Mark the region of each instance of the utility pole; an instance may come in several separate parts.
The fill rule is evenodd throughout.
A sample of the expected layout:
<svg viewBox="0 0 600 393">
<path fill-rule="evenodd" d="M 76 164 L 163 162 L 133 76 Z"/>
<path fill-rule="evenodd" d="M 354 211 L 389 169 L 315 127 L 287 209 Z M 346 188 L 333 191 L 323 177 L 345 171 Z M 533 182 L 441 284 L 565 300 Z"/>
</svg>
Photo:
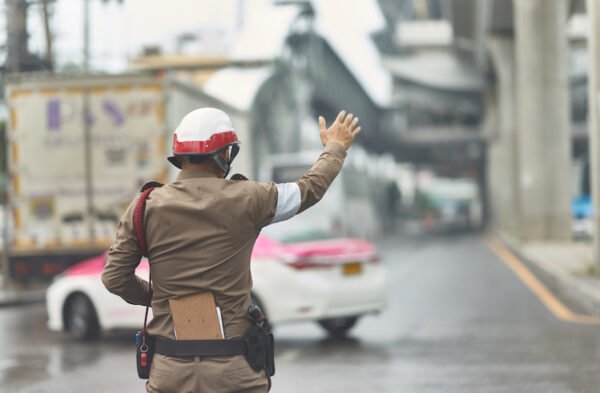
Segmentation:
<svg viewBox="0 0 600 393">
<path fill-rule="evenodd" d="M 46 46 L 46 51 L 45 60 L 47 68 L 52 72 L 54 71 L 53 43 L 53 39 L 50 24 L 49 6 L 48 4 L 50 0 L 41 0 L 41 8 L 42 18 L 44 26 Z"/>
<path fill-rule="evenodd" d="M 5 68 L 7 72 L 20 72 L 25 70 L 28 57 L 29 57 L 28 44 L 27 21 L 27 10 L 28 4 L 26 0 L 5 0 L 6 14 L 7 51 Z"/>
<path fill-rule="evenodd" d="M 96 219 L 95 203 L 93 187 L 93 151 L 92 146 L 93 142 L 92 127 L 93 115 L 89 89 L 84 88 L 83 93 L 82 111 L 85 154 L 85 184 L 87 211 L 88 229 L 88 233 L 90 241 L 95 241 L 96 237 L 95 223 Z M 86 76 L 91 72 L 90 59 L 90 0 L 84 0 L 84 16 L 83 47 L 83 71 Z M 110 0 L 103 0 L 107 4 Z M 124 0 L 117 0 L 121 4 Z"/>
<path fill-rule="evenodd" d="M 83 43 L 83 69 L 84 73 L 90 72 L 90 0 L 84 0 L 84 27 L 83 38 L 84 42 Z"/>
<path fill-rule="evenodd" d="M 589 64 L 588 87 L 589 100 L 588 115 L 590 171 L 590 179 L 592 191 L 593 211 L 593 224 L 594 232 L 593 253 L 596 264 L 600 265 L 600 156 L 600 0 L 587 0 L 587 10 L 589 22 L 588 41 Z"/>
<path fill-rule="evenodd" d="M 95 215 L 93 185 L 93 173 L 92 126 L 91 122 L 92 118 L 89 89 L 83 88 L 82 116 L 84 137 L 85 159 L 84 165 L 85 173 L 85 184 L 87 212 L 88 236 L 91 242 L 95 241 Z M 83 53 L 83 71 L 86 76 L 90 71 L 90 0 L 84 0 L 84 12 Z"/>
<path fill-rule="evenodd" d="M 27 62 L 29 56 L 28 45 L 27 22 L 27 9 L 28 3 L 24 0 L 5 0 L 6 28 L 6 52 L 5 69 L 6 73 L 11 73 L 20 72 L 26 70 Z M 3 250 L 1 263 L 2 269 L 0 279 L 0 287 L 8 287 L 10 284 L 9 250 L 10 246 L 9 232 L 11 210 L 5 197 L 7 193 L 6 181 L 2 190 L 3 200 L 2 199 L 4 213 L 3 218 L 3 229 L 2 234 Z"/>
</svg>

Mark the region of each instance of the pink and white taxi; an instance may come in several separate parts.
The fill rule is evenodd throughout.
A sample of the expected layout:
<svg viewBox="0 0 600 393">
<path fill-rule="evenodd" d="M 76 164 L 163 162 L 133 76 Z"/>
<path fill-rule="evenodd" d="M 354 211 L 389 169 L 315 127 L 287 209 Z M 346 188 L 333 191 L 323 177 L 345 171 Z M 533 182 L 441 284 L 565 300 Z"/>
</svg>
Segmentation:
<svg viewBox="0 0 600 393">
<path fill-rule="evenodd" d="M 384 267 L 380 261 L 373 244 L 364 240 L 347 238 L 336 238 L 330 234 L 311 227 L 296 228 L 288 232 L 284 227 L 275 224 L 264 231 L 258 239 L 253 252 L 251 266 L 254 284 L 252 295 L 255 303 L 259 304 L 272 325 L 297 321 L 317 321 L 330 335 L 345 335 L 362 315 L 380 312 L 385 307 L 387 288 Z M 131 305 L 104 289 L 100 276 L 106 260 L 106 254 L 73 265 L 52 283 L 47 292 L 48 327 L 52 330 L 67 331 L 77 339 L 84 340 L 95 338 L 103 331 L 122 328 L 129 329 L 140 328 L 145 308 Z M 135 273 L 144 279 L 148 279 L 148 263 L 143 259 Z"/>
</svg>

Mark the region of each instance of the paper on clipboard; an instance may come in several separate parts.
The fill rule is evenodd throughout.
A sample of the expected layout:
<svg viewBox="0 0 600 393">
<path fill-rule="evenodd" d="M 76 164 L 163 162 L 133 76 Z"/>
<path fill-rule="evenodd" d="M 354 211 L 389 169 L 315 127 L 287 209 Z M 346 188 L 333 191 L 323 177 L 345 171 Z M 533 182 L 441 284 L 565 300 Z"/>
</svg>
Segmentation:
<svg viewBox="0 0 600 393">
<path fill-rule="evenodd" d="M 219 325 L 221 333 L 221 338 L 225 338 L 224 332 L 224 328 L 223 326 L 221 310 L 219 306 L 216 307 L 216 308 Z"/>
<path fill-rule="evenodd" d="M 224 338 L 221 318 L 220 313 L 215 303 L 214 297 L 211 292 L 203 292 L 201 293 L 168 299 L 173 322 L 176 340 L 211 340 Z"/>
</svg>

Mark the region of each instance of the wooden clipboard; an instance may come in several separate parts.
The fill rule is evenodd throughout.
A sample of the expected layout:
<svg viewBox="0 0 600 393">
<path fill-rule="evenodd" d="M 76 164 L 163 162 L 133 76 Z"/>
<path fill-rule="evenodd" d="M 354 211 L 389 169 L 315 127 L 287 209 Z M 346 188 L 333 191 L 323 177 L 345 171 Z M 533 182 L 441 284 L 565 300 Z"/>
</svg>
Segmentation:
<svg viewBox="0 0 600 393">
<path fill-rule="evenodd" d="M 216 306 L 213 294 L 210 292 L 201 292 L 201 293 L 179 297 L 169 299 L 169 305 L 173 321 L 176 340 L 208 340 L 223 339 L 222 324 L 219 312 Z"/>
</svg>

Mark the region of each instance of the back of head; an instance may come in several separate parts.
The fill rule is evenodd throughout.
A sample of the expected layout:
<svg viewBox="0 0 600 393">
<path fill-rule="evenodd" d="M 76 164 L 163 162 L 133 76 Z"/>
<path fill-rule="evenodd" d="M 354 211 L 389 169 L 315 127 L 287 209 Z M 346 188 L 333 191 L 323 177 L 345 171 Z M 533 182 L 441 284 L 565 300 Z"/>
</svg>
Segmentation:
<svg viewBox="0 0 600 393">
<path fill-rule="evenodd" d="M 227 175 L 231 164 L 239 150 L 239 141 L 232 122 L 227 113 L 215 108 L 201 108 L 188 113 L 181 121 L 174 133 L 173 140 L 173 155 L 167 158 L 172 164 L 181 169 L 182 165 L 181 158 L 187 156 L 192 163 L 201 163 L 210 158 Z M 231 152 L 228 159 L 223 158 L 220 153 L 231 146 Z"/>
</svg>

